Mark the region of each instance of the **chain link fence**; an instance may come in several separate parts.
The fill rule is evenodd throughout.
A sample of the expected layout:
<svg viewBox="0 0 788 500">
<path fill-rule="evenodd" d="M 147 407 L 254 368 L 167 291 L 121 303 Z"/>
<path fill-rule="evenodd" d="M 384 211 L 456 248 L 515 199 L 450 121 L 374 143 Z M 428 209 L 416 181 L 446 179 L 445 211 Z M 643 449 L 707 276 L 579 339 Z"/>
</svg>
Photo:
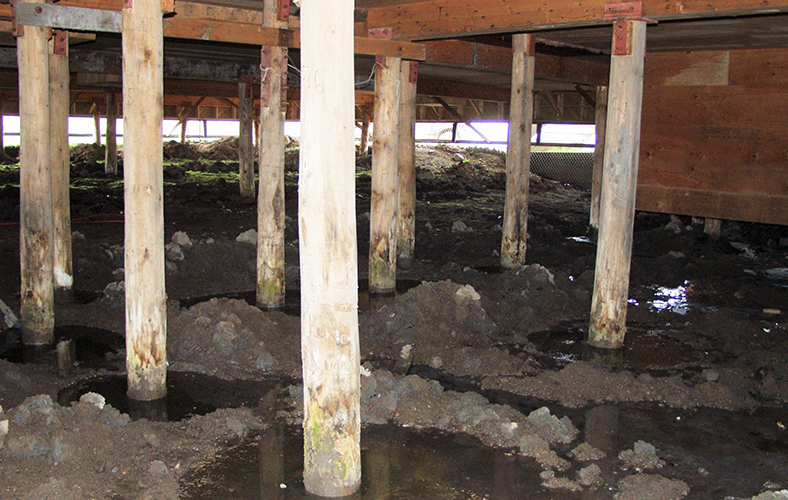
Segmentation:
<svg viewBox="0 0 788 500">
<path fill-rule="evenodd" d="M 571 185 L 580 189 L 590 190 L 592 182 L 593 162 L 594 150 L 583 152 L 543 151 L 531 150 L 531 172 L 545 178 Z"/>
</svg>

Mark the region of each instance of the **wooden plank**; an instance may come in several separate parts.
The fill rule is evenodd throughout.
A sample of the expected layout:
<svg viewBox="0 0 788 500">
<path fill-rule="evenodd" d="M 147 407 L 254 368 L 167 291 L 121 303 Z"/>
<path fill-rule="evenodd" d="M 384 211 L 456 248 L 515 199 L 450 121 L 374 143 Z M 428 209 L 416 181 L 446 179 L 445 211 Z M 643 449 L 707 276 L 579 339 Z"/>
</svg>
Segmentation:
<svg viewBox="0 0 788 500">
<path fill-rule="evenodd" d="M 701 51 L 688 53 L 673 53 L 667 52 L 647 54 L 644 72 L 644 80 L 646 85 L 676 86 L 720 86 L 729 85 L 730 51 Z"/>
<path fill-rule="evenodd" d="M 397 157 L 398 169 L 398 193 L 399 203 L 397 217 L 397 259 L 401 266 L 407 265 L 414 256 L 415 246 L 416 175 L 415 164 L 415 148 L 416 96 L 418 63 L 411 61 L 402 61 L 400 72 L 400 103 L 398 133 L 399 132 Z"/>
<path fill-rule="evenodd" d="M 105 173 L 109 175 L 117 175 L 118 156 L 117 145 L 117 123 L 118 105 L 116 93 L 113 91 L 106 92 L 106 106 L 107 110 L 106 123 L 106 139 L 105 162 Z"/>
<path fill-rule="evenodd" d="M 530 179 L 531 133 L 533 120 L 535 60 L 534 55 L 534 36 L 529 34 L 518 34 L 513 36 L 512 83 L 509 123 L 509 132 L 506 162 L 506 184 L 501 251 L 501 267 L 512 268 L 525 266 L 527 245 L 528 197 Z"/>
<path fill-rule="evenodd" d="M 20 128 L 20 239 L 22 340 L 25 345 L 40 345 L 51 344 L 54 340 L 53 228 L 52 209 L 52 180 L 49 168 L 50 157 L 49 74 L 47 33 L 44 28 L 26 27 L 23 35 L 17 39 L 17 50 L 19 73 L 19 88 L 25 90 L 20 93 L 19 106 Z"/>
<path fill-rule="evenodd" d="M 358 278 L 355 197 L 353 29 L 353 0 L 335 0 L 331 2 L 304 2 L 301 11 L 303 42 L 301 50 L 302 83 L 301 100 L 302 125 L 299 188 L 299 227 L 301 286 L 301 316 L 304 405 L 304 484 L 307 491 L 315 495 L 336 497 L 353 494 L 359 487 L 361 478 L 360 437 L 360 357 L 358 331 Z"/>
<path fill-rule="evenodd" d="M 382 58 L 376 63 L 373 141 L 372 182 L 371 191 L 369 267 L 369 292 L 374 293 L 394 293 L 396 285 L 397 245 L 397 208 L 398 204 L 397 171 L 400 83 L 399 78 L 401 62 L 400 58 Z"/>
<path fill-rule="evenodd" d="M 261 49 L 261 94 L 259 152 L 258 232 L 256 302 L 259 307 L 269 309 L 285 307 L 285 234 L 284 161 L 285 147 L 284 126 L 286 106 L 286 91 L 288 55 L 288 48 L 268 45 Z M 264 21 L 268 27 L 277 28 L 284 26 L 284 22 L 277 20 L 276 2 L 266 2 L 264 9 Z"/>
<path fill-rule="evenodd" d="M 368 9 L 367 22 L 369 28 L 391 27 L 397 39 L 416 40 L 446 38 L 458 35 L 505 33 L 603 25 L 604 9 L 609 0 L 561 0 L 513 3 L 501 0 L 435 0 L 417 3 Z M 642 2 L 645 17 L 659 21 L 684 19 L 723 18 L 737 15 L 782 12 L 788 10 L 788 0 L 730 0 L 710 3 L 703 0 L 646 0 Z"/>
<path fill-rule="evenodd" d="M 253 100 L 251 97 L 251 83 L 240 82 L 238 86 L 239 96 L 239 179 L 240 196 L 252 198 L 255 196 L 254 171 L 254 166 L 253 129 L 252 125 L 253 119 Z"/>
<path fill-rule="evenodd" d="M 629 54 L 612 56 L 607 118 L 600 212 L 599 234 L 588 341 L 593 347 L 608 348 L 619 348 L 623 346 L 626 327 L 626 318 L 637 181 L 641 114 L 643 95 L 643 72 L 645 51 L 646 21 L 630 21 L 623 21 L 630 48 Z"/>
<path fill-rule="evenodd" d="M 49 67 L 50 156 L 51 160 L 52 192 L 53 242 L 54 258 L 53 269 L 54 275 L 55 301 L 60 302 L 73 302 L 73 282 L 72 251 L 69 185 L 70 158 L 69 153 L 68 130 L 69 102 L 70 98 L 69 83 L 68 46 L 64 44 L 65 54 L 55 54 L 55 39 L 50 41 Z"/>
<path fill-rule="evenodd" d="M 163 187 L 163 144 L 161 139 L 163 83 L 163 43 L 161 17 L 161 3 L 157 0 L 134 0 L 133 7 L 123 10 L 123 31 L 122 44 L 123 66 L 124 139 L 125 260 L 126 304 L 126 334 L 128 397 L 134 400 L 150 401 L 164 398 L 167 392 L 166 383 L 167 360 L 166 351 L 166 308 L 164 246 Z"/>
</svg>

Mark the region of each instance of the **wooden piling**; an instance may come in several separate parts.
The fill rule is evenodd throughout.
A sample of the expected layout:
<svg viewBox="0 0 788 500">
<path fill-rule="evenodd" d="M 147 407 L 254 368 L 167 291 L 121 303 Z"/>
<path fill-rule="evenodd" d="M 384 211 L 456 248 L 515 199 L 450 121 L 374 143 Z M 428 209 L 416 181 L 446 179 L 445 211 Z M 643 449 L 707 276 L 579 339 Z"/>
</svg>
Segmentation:
<svg viewBox="0 0 788 500">
<path fill-rule="evenodd" d="M 7 161 L 11 159 L 5 151 L 4 142 L 3 121 L 5 114 L 5 101 L 4 97 L 0 91 L 0 161 Z"/>
<path fill-rule="evenodd" d="M 368 156 L 369 150 L 369 134 L 370 122 L 372 119 L 373 108 L 371 104 L 367 102 L 362 108 L 362 123 L 361 127 L 360 150 L 360 155 L 364 157 Z"/>
<path fill-rule="evenodd" d="M 284 125 L 286 106 L 286 88 L 288 52 L 286 47 L 264 46 L 261 53 L 261 105 L 260 112 L 261 132 L 259 138 L 259 171 L 257 268 L 256 302 L 259 307 L 268 309 L 285 307 L 285 249 L 284 152 L 285 148 Z M 264 3 L 263 16 L 263 25 L 275 28 L 287 28 L 287 22 L 279 19 L 278 0 Z"/>
<path fill-rule="evenodd" d="M 501 265 L 505 268 L 512 268 L 525 265 L 527 244 L 528 198 L 530 171 L 531 134 L 533 119 L 535 60 L 535 37 L 530 34 L 515 34 L 513 38 L 513 53 L 512 86 L 509 125 L 509 134 L 506 161 L 506 185 L 501 252 Z"/>
<path fill-rule="evenodd" d="M 614 30 L 614 48 L 611 62 L 607 120 L 600 211 L 599 233 L 588 343 L 594 347 L 609 348 L 621 348 L 624 342 L 631 257 L 639 149 L 646 28 L 646 22 L 638 20 L 619 20 Z M 619 36 L 627 38 L 625 44 L 616 41 Z"/>
<path fill-rule="evenodd" d="M 590 213 L 589 220 L 589 224 L 593 229 L 598 230 L 599 226 L 599 214 L 600 198 L 602 186 L 602 176 L 604 161 L 605 139 L 607 114 L 608 92 L 608 86 L 598 86 L 596 90 L 595 125 L 595 144 L 593 164 Z"/>
<path fill-rule="evenodd" d="M 52 183 L 53 248 L 54 297 L 57 303 L 73 302 L 73 283 L 71 230 L 69 185 L 70 157 L 68 138 L 68 121 L 70 101 L 70 81 L 68 55 L 68 32 L 57 32 L 49 44 L 49 90 L 50 112 L 50 164 Z"/>
<path fill-rule="evenodd" d="M 334 497 L 350 495 L 359 488 L 361 473 L 360 450 L 360 358 L 358 332 L 357 246 L 355 212 L 355 181 L 353 33 L 354 0 L 337 0 L 330 2 L 303 2 L 301 10 L 301 62 L 302 72 L 301 113 L 302 127 L 299 183 L 299 212 L 301 288 L 302 351 L 303 365 L 305 456 L 304 484 L 308 492 L 316 495 Z"/>
<path fill-rule="evenodd" d="M 161 2 L 157 0 L 133 0 L 133 6 L 123 8 L 122 16 L 124 139 L 126 328 L 128 395 L 131 399 L 147 401 L 166 397 L 166 300 L 164 276 L 163 173 L 162 163 L 163 145 L 161 134 L 163 114 L 163 42 Z"/>
<path fill-rule="evenodd" d="M 373 149 L 371 192 L 369 269 L 369 292 L 374 293 L 389 293 L 394 292 L 396 285 L 398 183 L 398 161 L 400 77 L 401 58 L 383 57 L 376 61 L 375 80 Z"/>
<path fill-rule="evenodd" d="M 114 91 L 110 91 L 106 93 L 107 118 L 106 129 L 105 173 L 109 175 L 117 175 L 118 158 L 117 149 L 117 133 L 116 129 L 117 111 L 117 98 Z"/>
<path fill-rule="evenodd" d="M 100 121 L 101 116 L 100 107 L 98 103 L 94 101 L 92 108 L 92 116 L 94 121 L 95 137 L 95 145 L 99 147 L 102 145 Z"/>
<path fill-rule="evenodd" d="M 49 166 L 50 159 L 49 100 L 49 65 L 47 33 L 44 28 L 23 26 L 24 34 L 17 38 L 17 53 L 19 73 L 20 159 L 20 247 L 22 340 L 25 345 L 38 345 L 51 344 L 54 340 L 53 224 L 52 213 L 52 182 Z"/>
<path fill-rule="evenodd" d="M 719 239 L 721 234 L 722 220 L 718 219 L 710 218 L 705 218 L 704 223 L 704 233 L 709 235 L 710 239 L 715 240 L 715 241 Z"/>
<path fill-rule="evenodd" d="M 418 62 L 404 60 L 401 65 L 400 74 L 400 104 L 398 150 L 398 194 L 399 202 L 397 218 L 397 257 L 400 262 L 409 262 L 413 257 L 415 246 L 415 218 L 416 196 L 415 153 L 415 127 L 417 74 Z"/>
<path fill-rule="evenodd" d="M 251 198 L 255 197 L 254 168 L 254 153 L 252 132 L 253 110 L 253 100 L 251 94 L 251 83 L 241 82 L 239 85 L 239 117 L 240 121 L 239 140 L 239 184 L 241 196 Z"/>
</svg>

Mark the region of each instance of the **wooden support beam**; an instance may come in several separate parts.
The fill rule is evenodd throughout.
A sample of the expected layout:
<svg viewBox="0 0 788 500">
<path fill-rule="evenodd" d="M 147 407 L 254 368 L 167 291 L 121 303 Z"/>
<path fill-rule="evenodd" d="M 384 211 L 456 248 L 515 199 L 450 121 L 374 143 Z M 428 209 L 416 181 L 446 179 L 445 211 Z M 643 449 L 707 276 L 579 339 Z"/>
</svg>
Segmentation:
<svg viewBox="0 0 788 500">
<path fill-rule="evenodd" d="M 253 198 L 255 194 L 254 167 L 254 155 L 252 127 L 253 129 L 253 102 L 251 88 L 253 83 L 249 82 L 241 82 L 239 85 L 239 119 L 240 123 L 239 136 L 239 176 L 240 195 L 243 197 Z"/>
<path fill-rule="evenodd" d="M 400 95 L 398 153 L 398 192 L 399 204 L 397 218 L 397 258 L 401 265 L 409 263 L 414 256 L 415 244 L 416 175 L 415 168 L 415 151 L 416 95 L 418 68 L 418 63 L 414 61 L 402 61 L 400 72 Z"/>
<path fill-rule="evenodd" d="M 358 332 L 358 278 L 355 206 L 354 118 L 353 23 L 354 0 L 336 0 L 331 2 L 304 2 L 301 11 L 302 30 L 304 34 L 301 52 L 302 82 L 301 106 L 302 128 L 299 185 L 299 218 L 301 281 L 301 313 L 304 401 L 304 486 L 313 495 L 338 497 L 352 494 L 359 488 L 361 477 L 360 444 L 360 356 Z"/>
<path fill-rule="evenodd" d="M 589 223 L 593 229 L 598 230 L 599 226 L 599 213 L 602 184 L 605 144 L 607 114 L 608 98 L 608 86 L 598 86 L 596 91 L 595 124 L 595 146 L 593 163 L 590 212 Z"/>
<path fill-rule="evenodd" d="M 624 342 L 631 257 L 639 152 L 646 28 L 646 22 L 641 20 L 617 20 L 614 29 L 614 47 L 612 56 L 600 208 L 599 234 L 595 270 L 595 279 L 588 340 L 592 346 L 603 348 L 621 348 Z M 626 49 L 622 50 L 616 49 L 616 40 L 623 36 L 627 38 Z"/>
<path fill-rule="evenodd" d="M 450 115 L 454 117 L 458 120 L 463 123 L 478 135 L 484 142 L 489 143 L 490 141 L 464 117 L 445 101 L 441 97 L 434 96 L 433 100 L 441 105 Z M 456 131 L 456 124 L 455 129 Z M 454 136 L 453 139 L 454 142 Z"/>
<path fill-rule="evenodd" d="M 534 55 L 534 39 L 532 34 L 518 34 L 513 37 L 512 83 L 508 142 L 506 164 L 506 186 L 501 253 L 501 265 L 505 268 L 513 268 L 525 265 L 527 244 L 528 199 L 530 176 L 531 133 L 533 120 L 535 60 Z"/>
<path fill-rule="evenodd" d="M 117 175 L 118 169 L 117 134 L 116 126 L 118 105 L 115 91 L 111 90 L 106 93 L 106 104 L 107 108 L 106 115 L 106 140 L 105 163 L 105 173 L 109 175 Z"/>
<path fill-rule="evenodd" d="M 3 119 L 5 115 L 5 101 L 4 96 L 0 92 L 0 161 L 4 162 L 10 160 L 10 157 L 6 154 L 4 144 Z"/>
<path fill-rule="evenodd" d="M 52 180 L 49 168 L 50 157 L 49 102 L 49 64 L 47 34 L 44 28 L 24 26 L 23 35 L 17 38 L 17 50 L 20 94 L 19 103 L 20 129 L 20 242 L 22 340 L 25 345 L 42 345 L 54 343 L 53 225 L 52 212 Z"/>
<path fill-rule="evenodd" d="M 373 142 L 372 182 L 371 191 L 369 269 L 369 292 L 374 293 L 394 293 L 396 285 L 398 178 L 397 158 L 398 154 L 399 124 L 400 74 L 401 58 L 380 58 L 376 63 Z"/>
<path fill-rule="evenodd" d="M 261 99 L 260 116 L 262 133 L 260 134 L 258 214 L 257 274 L 256 303 L 261 308 L 282 308 L 285 304 L 285 211 L 284 188 L 284 152 L 285 148 L 284 125 L 287 102 L 286 86 L 287 80 L 288 48 L 279 46 L 267 45 L 261 48 Z M 286 26 L 286 22 L 278 20 L 277 2 L 265 2 L 263 14 L 265 26 L 273 28 Z"/>
<path fill-rule="evenodd" d="M 55 301 L 65 303 L 73 301 L 73 284 L 72 251 L 69 186 L 70 160 L 68 134 L 69 100 L 70 96 L 69 87 L 70 83 L 67 32 L 56 32 L 55 36 L 50 40 L 49 67 L 50 164 L 52 181 L 52 203 L 54 260 L 53 264 Z"/>
<path fill-rule="evenodd" d="M 370 122 L 372 118 L 373 111 L 373 107 L 372 103 L 365 103 L 362 107 L 362 123 L 361 128 L 360 151 L 361 156 L 367 156 L 369 152 L 369 132 Z"/>
<path fill-rule="evenodd" d="M 145 401 L 161 399 L 166 396 L 166 308 L 164 248 L 163 197 L 163 145 L 161 137 L 161 128 L 163 116 L 163 40 L 161 28 L 162 11 L 160 0 L 134 0 L 132 7 L 123 9 L 123 30 L 122 43 L 123 65 L 124 139 L 125 255 L 126 304 L 126 335 L 128 395 L 131 399 Z"/>
<path fill-rule="evenodd" d="M 710 239 L 714 240 L 718 240 L 721 234 L 722 220 L 718 219 L 710 218 L 705 218 L 704 223 L 704 233 L 709 235 Z"/>
<path fill-rule="evenodd" d="M 102 142 L 101 135 L 100 120 L 101 116 L 100 107 L 98 103 L 94 101 L 91 111 L 94 122 L 95 136 L 95 146 L 101 146 Z"/>
</svg>

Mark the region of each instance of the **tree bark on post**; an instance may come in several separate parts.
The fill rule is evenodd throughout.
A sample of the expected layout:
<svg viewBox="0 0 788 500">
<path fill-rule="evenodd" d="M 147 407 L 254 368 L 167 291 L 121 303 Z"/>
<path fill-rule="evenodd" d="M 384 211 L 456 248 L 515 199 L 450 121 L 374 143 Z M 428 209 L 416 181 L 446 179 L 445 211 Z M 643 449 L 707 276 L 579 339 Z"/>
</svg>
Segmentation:
<svg viewBox="0 0 788 500">
<path fill-rule="evenodd" d="M 369 291 L 373 293 L 393 293 L 396 287 L 397 249 L 398 170 L 397 165 L 398 161 L 400 77 L 401 58 L 384 57 L 377 60 L 376 65 L 374 108 L 373 152 L 371 192 L 369 268 Z"/>
<path fill-rule="evenodd" d="M 316 495 L 334 497 L 349 495 L 358 489 L 361 476 L 360 445 L 360 358 L 358 332 L 358 278 L 355 206 L 354 79 L 354 53 L 353 0 L 337 0 L 330 2 L 303 2 L 301 10 L 302 126 L 299 184 L 299 228 L 300 232 L 302 355 L 303 359 L 305 458 L 304 483 L 307 491 Z"/>
<path fill-rule="evenodd" d="M 239 183 L 241 196 L 251 198 L 255 197 L 254 170 L 254 154 L 252 133 L 253 101 L 251 94 L 251 83 L 240 82 L 239 85 L 239 117 L 240 121 L 239 140 Z"/>
<path fill-rule="evenodd" d="M 109 175 L 117 175 L 118 156 L 117 153 L 117 134 L 116 130 L 117 110 L 117 99 L 114 91 L 110 91 L 106 93 L 107 118 L 106 133 L 105 168 L 105 173 Z"/>
<path fill-rule="evenodd" d="M 513 268 L 525 265 L 527 244 L 528 198 L 530 175 L 531 134 L 533 118 L 535 62 L 535 39 L 533 34 L 515 34 L 513 38 L 513 55 L 512 88 L 509 124 L 509 134 L 506 161 L 506 187 L 501 254 L 501 265 L 505 268 Z"/>
<path fill-rule="evenodd" d="M 50 170 L 49 83 L 48 43 L 46 29 L 38 27 L 22 26 L 23 34 L 17 38 L 17 53 L 19 73 L 20 159 L 20 251 L 22 340 L 25 345 L 40 345 L 51 344 L 54 340 L 54 304 L 52 182 Z"/>
<path fill-rule="evenodd" d="M 590 216 L 589 224 L 593 229 L 598 230 L 599 226 L 599 213 L 603 171 L 605 144 L 608 96 L 608 86 L 598 86 L 596 90 L 595 125 L 595 146 L 593 164 Z"/>
<path fill-rule="evenodd" d="M 131 399 L 145 401 L 166 397 L 166 307 L 164 254 L 162 141 L 161 132 L 163 113 L 163 43 L 161 2 L 157 0 L 133 0 L 133 7 L 124 6 L 122 13 L 122 40 L 123 62 L 125 226 L 126 336 L 128 385 L 128 394 Z"/>
<path fill-rule="evenodd" d="M 408 262 L 413 258 L 415 246 L 415 218 L 416 196 L 415 153 L 415 127 L 417 75 L 418 62 L 412 61 L 402 61 L 400 73 L 400 105 L 398 151 L 398 189 L 399 205 L 398 209 L 397 252 L 398 259 L 401 263 Z"/>
<path fill-rule="evenodd" d="M 55 31 L 54 38 L 50 41 L 49 66 L 50 137 L 50 162 L 52 185 L 53 249 L 54 294 L 56 302 L 66 303 L 73 301 L 73 284 L 72 251 L 69 185 L 70 156 L 68 138 L 68 122 L 70 98 L 70 82 L 68 54 L 68 33 L 64 31 Z"/>
<path fill-rule="evenodd" d="M 261 100 L 260 117 L 261 125 L 259 157 L 258 230 L 256 302 L 259 307 L 268 309 L 281 308 L 285 306 L 285 252 L 284 152 L 285 148 L 284 123 L 286 108 L 286 88 L 288 51 L 286 47 L 263 46 L 261 54 Z M 268 27 L 287 28 L 287 21 L 279 20 L 279 1 L 265 1 L 263 11 L 263 24 Z"/>
<path fill-rule="evenodd" d="M 589 333 L 589 345 L 604 348 L 621 348 L 624 342 L 631 257 L 639 149 L 646 28 L 645 20 L 617 20 L 614 29 L 613 53 L 611 61 L 609 93 L 602 187 L 600 203 L 600 223 Z"/>
</svg>

